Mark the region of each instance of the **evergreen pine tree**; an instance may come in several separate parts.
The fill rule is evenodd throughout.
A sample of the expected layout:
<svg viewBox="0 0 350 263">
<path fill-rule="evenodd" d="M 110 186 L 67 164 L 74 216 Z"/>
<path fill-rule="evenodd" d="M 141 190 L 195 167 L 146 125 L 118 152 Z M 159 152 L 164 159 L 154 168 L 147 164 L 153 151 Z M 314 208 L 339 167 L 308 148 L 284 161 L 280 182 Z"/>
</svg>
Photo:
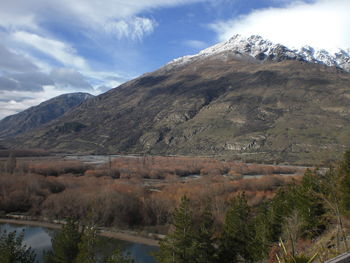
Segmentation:
<svg viewBox="0 0 350 263">
<path fill-rule="evenodd" d="M 268 256 L 269 248 L 271 244 L 274 240 L 273 234 L 273 227 L 271 217 L 272 219 L 271 207 L 269 203 L 265 202 L 260 205 L 258 209 L 256 217 L 254 219 L 254 225 L 255 237 L 253 241 L 254 245 L 254 258 L 260 261 Z"/>
<path fill-rule="evenodd" d="M 253 230 L 250 217 L 250 208 L 247 203 L 244 193 L 234 198 L 226 215 L 223 231 L 220 238 L 220 247 L 219 256 L 220 262 L 225 263 L 229 263 L 242 261 L 251 262 L 253 261 L 253 255 L 250 250 L 253 249 Z"/>
<path fill-rule="evenodd" d="M 44 263 L 93 263 L 97 262 L 118 263 L 132 263 L 135 261 L 128 255 L 123 255 L 120 249 L 116 249 L 111 256 L 105 258 L 104 254 L 99 251 L 98 247 L 97 228 L 92 223 L 85 226 L 80 226 L 78 222 L 72 219 L 68 219 L 66 224 L 63 226 L 62 230 L 57 233 L 52 240 L 52 250 L 44 254 Z"/>
<path fill-rule="evenodd" d="M 96 255 L 97 235 L 97 230 L 95 226 L 88 226 L 86 227 L 85 227 L 83 232 L 81 236 L 81 240 L 79 244 L 78 245 L 78 251 L 79 251 L 74 262 L 77 263 L 95 263 L 96 261 Z"/>
<path fill-rule="evenodd" d="M 276 194 L 276 195 L 270 203 L 269 212 L 269 218 L 271 226 L 271 233 L 270 239 L 273 243 L 279 241 L 279 239 L 283 231 L 283 227 L 284 223 L 286 217 L 290 215 L 295 204 L 291 204 L 288 192 L 289 192 L 285 187 L 284 189 L 280 189 Z M 294 205 L 291 208 L 290 205 Z"/>
<path fill-rule="evenodd" d="M 318 235 L 323 232 L 326 228 L 327 222 L 326 213 L 326 209 L 324 205 L 324 201 L 321 196 L 321 189 L 320 182 L 319 178 L 308 169 L 305 173 L 301 183 L 300 187 L 295 189 L 295 193 L 293 199 L 295 203 L 297 210 L 301 217 L 302 221 L 301 229 L 303 237 L 314 237 Z"/>
<path fill-rule="evenodd" d="M 343 159 L 340 165 L 340 167 L 338 171 L 338 175 L 341 179 L 340 184 L 339 195 L 340 193 L 340 200 L 342 208 L 345 212 L 349 213 L 350 211 L 350 150 L 348 150 L 344 155 Z"/>
<path fill-rule="evenodd" d="M 44 263 L 74 263 L 75 260 L 78 254 L 79 250 L 78 244 L 80 243 L 81 239 L 81 234 L 79 230 L 79 224 L 75 221 L 71 219 L 68 219 L 66 224 L 62 228 L 62 230 L 57 233 L 52 240 L 52 251 L 45 253 L 44 258 Z"/>
<path fill-rule="evenodd" d="M 16 262 L 25 263 L 34 263 L 36 256 L 33 250 L 29 247 L 23 244 L 24 232 L 18 235 L 17 235 L 16 231 L 8 233 L 4 231 L 0 233 L 0 263 L 18 263 Z"/>
<path fill-rule="evenodd" d="M 216 253 L 214 245 L 214 241 L 213 237 L 215 229 L 214 228 L 214 221 L 209 204 L 204 211 L 201 218 L 201 222 L 198 229 L 195 234 L 193 247 L 194 247 L 195 263 L 211 263 L 215 261 Z"/>
<path fill-rule="evenodd" d="M 194 229 L 193 216 L 189 204 L 189 200 L 185 195 L 181 200 L 180 206 L 174 211 L 172 224 L 173 228 L 170 234 L 166 235 L 168 236 L 160 242 L 160 251 L 156 255 L 157 260 L 161 263 L 183 263 L 194 262 L 195 258 L 193 246 L 194 236 Z"/>
</svg>

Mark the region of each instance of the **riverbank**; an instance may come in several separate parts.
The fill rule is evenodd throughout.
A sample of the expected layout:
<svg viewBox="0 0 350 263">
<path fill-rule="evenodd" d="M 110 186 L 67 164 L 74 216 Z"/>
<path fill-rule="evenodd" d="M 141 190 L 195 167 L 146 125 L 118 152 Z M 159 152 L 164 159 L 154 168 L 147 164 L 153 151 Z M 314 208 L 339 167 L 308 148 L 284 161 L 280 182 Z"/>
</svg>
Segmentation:
<svg viewBox="0 0 350 263">
<path fill-rule="evenodd" d="M 139 236 L 124 232 L 117 232 L 104 229 L 100 230 L 99 235 L 102 236 L 116 239 L 130 242 L 135 243 L 143 244 L 151 246 L 159 247 L 159 241 L 155 239 Z M 45 222 L 30 220 L 8 219 L 0 218 L 0 223 L 9 224 L 26 225 L 31 226 L 35 226 L 53 229 L 57 229 L 58 230 L 62 228 L 62 225 L 53 223 Z"/>
</svg>

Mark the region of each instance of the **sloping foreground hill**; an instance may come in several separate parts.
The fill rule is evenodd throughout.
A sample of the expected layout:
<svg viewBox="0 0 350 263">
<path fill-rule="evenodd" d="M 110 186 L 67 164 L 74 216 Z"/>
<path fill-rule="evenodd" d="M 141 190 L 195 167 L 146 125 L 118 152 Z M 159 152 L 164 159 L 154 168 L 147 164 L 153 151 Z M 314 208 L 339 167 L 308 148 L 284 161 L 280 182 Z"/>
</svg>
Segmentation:
<svg viewBox="0 0 350 263">
<path fill-rule="evenodd" d="M 268 61 L 262 62 L 249 57 L 223 52 L 218 55 L 176 66 L 168 65 L 155 72 L 144 75 L 95 98 L 86 101 L 57 120 L 35 132 L 18 137 L 11 145 L 17 147 L 24 147 L 42 148 L 66 152 L 103 153 L 138 153 L 204 155 L 218 155 L 230 158 L 241 158 L 245 160 L 282 161 L 294 163 L 309 163 L 321 160 L 334 159 L 350 145 L 350 74 L 336 68 L 294 60 L 285 60 L 280 62 Z"/>
<path fill-rule="evenodd" d="M 68 94 L 64 94 L 46 101 L 42 103 L 37 106 L 32 107 L 19 113 L 9 116 L 0 121 L 0 138 L 10 137 L 26 132 L 30 131 L 47 123 L 61 116 L 69 110 L 74 107 L 80 104 L 87 99 L 92 98 L 93 95 L 86 93 L 72 93 Z"/>
</svg>

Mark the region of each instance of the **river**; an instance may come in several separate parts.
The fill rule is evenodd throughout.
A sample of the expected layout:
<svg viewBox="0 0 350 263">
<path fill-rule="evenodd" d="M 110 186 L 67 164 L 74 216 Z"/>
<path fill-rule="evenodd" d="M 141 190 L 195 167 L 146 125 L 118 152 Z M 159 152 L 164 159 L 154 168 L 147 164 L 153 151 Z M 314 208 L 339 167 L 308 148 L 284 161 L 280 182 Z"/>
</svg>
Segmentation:
<svg viewBox="0 0 350 263">
<path fill-rule="evenodd" d="M 28 226 L 24 226 L 8 224 L 0 224 L 0 229 L 8 231 L 15 231 L 20 232 L 24 230 L 25 232 L 24 239 L 24 243 L 32 248 L 36 252 L 37 258 L 38 263 L 43 263 L 43 252 L 51 249 L 51 239 L 54 234 L 56 230 L 49 229 L 41 227 Z M 152 256 L 149 255 L 149 253 L 157 251 L 159 249 L 156 247 L 141 244 L 128 242 L 119 240 L 100 237 L 100 242 L 99 242 L 105 251 L 109 252 L 113 251 L 116 247 L 120 247 L 124 253 L 130 253 L 131 257 L 135 260 L 135 263 L 156 263 Z"/>
</svg>

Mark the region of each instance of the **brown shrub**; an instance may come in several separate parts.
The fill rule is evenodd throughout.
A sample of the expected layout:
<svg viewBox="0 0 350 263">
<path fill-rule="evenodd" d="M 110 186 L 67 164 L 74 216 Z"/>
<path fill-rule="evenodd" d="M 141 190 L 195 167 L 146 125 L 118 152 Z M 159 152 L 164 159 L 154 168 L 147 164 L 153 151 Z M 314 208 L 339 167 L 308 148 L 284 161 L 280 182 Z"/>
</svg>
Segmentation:
<svg viewBox="0 0 350 263">
<path fill-rule="evenodd" d="M 265 200 L 273 197 L 275 191 L 282 185 L 291 181 L 293 177 L 287 176 L 268 175 L 258 178 L 242 179 L 242 174 L 267 174 L 296 172 L 295 168 L 283 167 L 276 167 L 269 165 L 254 165 L 235 162 L 221 162 L 215 159 L 203 158 L 168 157 L 144 157 L 130 158 L 120 157 L 103 166 L 89 167 L 79 162 L 65 161 L 21 161 L 17 163 L 15 174 L 0 174 L 0 210 L 7 212 L 26 212 L 45 215 L 54 218 L 74 217 L 83 219 L 89 216 L 99 224 L 108 226 L 113 225 L 123 226 L 168 224 L 170 218 L 170 214 L 183 195 L 187 195 L 192 200 L 191 205 L 196 214 L 201 212 L 210 200 L 216 224 L 221 226 L 230 200 L 240 192 L 245 191 L 250 204 L 256 205 Z M 193 174 L 201 175 L 200 179 L 182 178 Z M 46 175 L 60 175 L 55 177 Z"/>
<path fill-rule="evenodd" d="M 106 176 L 109 174 L 107 169 L 90 169 L 86 171 L 85 171 L 84 175 L 89 176 L 99 177 Z"/>
<path fill-rule="evenodd" d="M 48 161 L 44 162 L 28 163 L 27 165 L 29 172 L 47 176 L 57 176 L 70 173 L 80 175 L 84 174 L 84 173 L 88 168 L 88 166 L 80 162 L 76 161 Z"/>
<path fill-rule="evenodd" d="M 42 176 L 32 174 L 28 174 L 24 176 L 18 175 L 2 174 L 0 177 L 0 210 L 7 212 L 28 212 L 39 213 L 41 204 L 47 196 L 53 193 L 63 191 L 65 186 L 53 180 L 48 180 Z"/>
</svg>

